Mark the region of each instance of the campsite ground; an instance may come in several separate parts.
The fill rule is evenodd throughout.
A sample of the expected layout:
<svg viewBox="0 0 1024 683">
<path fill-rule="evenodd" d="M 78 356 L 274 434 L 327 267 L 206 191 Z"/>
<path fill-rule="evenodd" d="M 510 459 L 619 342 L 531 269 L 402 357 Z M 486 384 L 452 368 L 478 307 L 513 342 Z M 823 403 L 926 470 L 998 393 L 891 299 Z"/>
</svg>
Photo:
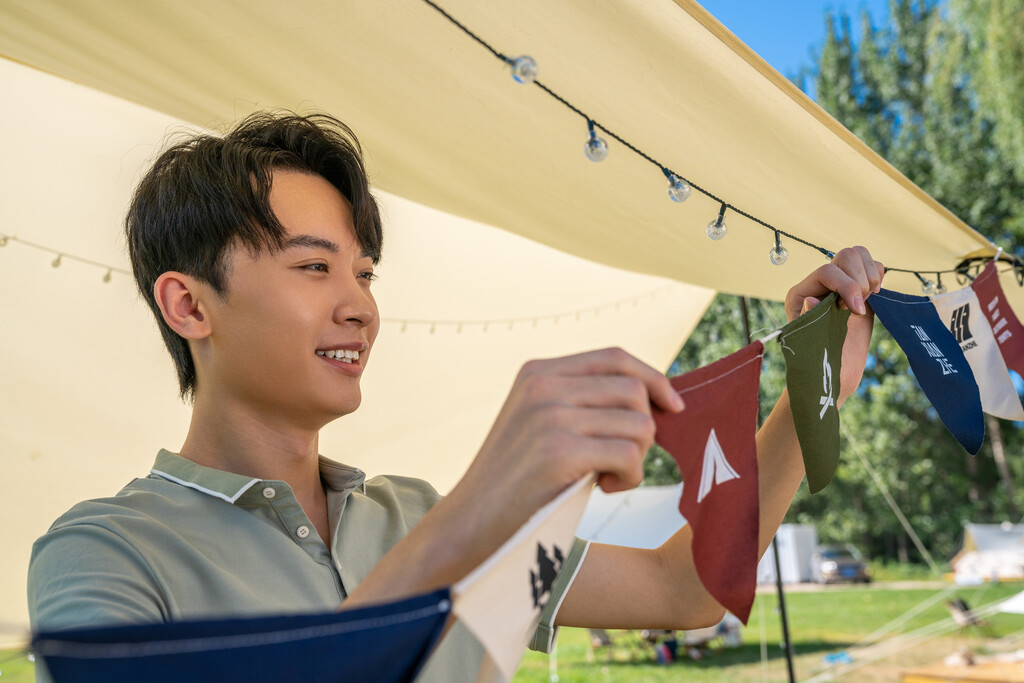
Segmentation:
<svg viewBox="0 0 1024 683">
<path fill-rule="evenodd" d="M 1012 651 L 1024 646 L 1024 615 L 998 614 L 988 615 L 989 629 L 984 634 L 973 628 L 966 631 L 952 627 L 945 601 L 957 594 L 975 609 L 1006 599 L 1024 589 L 1023 584 L 998 584 L 952 590 L 952 585 L 938 582 L 924 584 L 887 582 L 883 585 L 808 587 L 785 595 L 794 647 L 796 680 L 805 681 L 825 670 L 825 655 L 847 652 L 857 668 L 835 679 L 872 683 L 898 683 L 902 670 L 939 663 L 948 655 L 966 647 L 979 656 Z M 656 665 L 650 647 L 628 647 L 639 640 L 634 633 L 611 632 L 620 644 L 612 653 L 598 653 L 591 663 L 588 632 L 581 629 L 563 629 L 559 637 L 557 668 L 560 683 L 595 681 L 611 683 L 674 681 L 684 680 L 695 683 L 754 682 L 780 682 L 788 680 L 781 645 L 777 597 L 771 590 L 759 592 L 747 627 L 743 631 L 744 646 L 734 650 L 715 649 L 698 662 L 685 658 L 669 666 Z M 524 659 L 514 683 L 540 683 L 549 681 L 549 657 L 530 652 Z M 881 640 L 885 643 L 869 649 L 852 647 L 885 625 L 902 618 L 906 620 Z M 864 663 L 909 641 L 907 634 L 948 623 L 951 627 L 933 635 L 923 634 L 916 643 L 871 663 Z M 763 624 L 767 646 L 768 662 L 762 666 L 760 638 Z"/>
<path fill-rule="evenodd" d="M 1024 584 L 1001 584 L 955 589 L 946 583 L 888 582 L 881 585 L 809 587 L 787 592 L 786 603 L 796 654 L 795 665 L 797 680 L 806 681 L 824 669 L 824 656 L 846 651 L 857 666 L 882 653 L 878 646 L 870 649 L 852 647 L 894 620 L 904 619 L 902 625 L 881 639 L 891 649 L 907 641 L 906 634 L 951 622 L 944 601 L 957 594 L 976 610 L 1003 600 L 1023 590 Z M 654 664 L 652 649 L 640 643 L 636 633 L 611 632 L 618 644 L 614 653 L 599 653 L 591 663 L 588 633 L 581 629 L 563 629 L 559 638 L 557 669 L 560 683 L 590 682 L 615 683 L 686 681 L 694 683 L 755 682 L 781 682 L 787 680 L 785 662 L 780 646 L 780 629 L 776 594 L 766 589 L 757 596 L 748 626 L 743 631 L 744 646 L 734 650 L 713 650 L 699 662 L 685 658 L 667 667 Z M 938 635 L 924 636 L 915 644 L 836 678 L 868 683 L 896 683 L 905 669 L 937 663 L 960 648 L 968 648 L 980 656 L 1024 648 L 1024 615 L 996 614 L 987 617 L 990 626 L 987 633 L 949 628 Z M 0 651 L 0 681 L 30 683 L 33 679 L 32 664 L 16 653 Z M 514 683 L 548 683 L 549 659 L 546 655 L 527 653 Z M 762 666 L 760 641 L 762 625 L 767 643 L 768 662 Z"/>
</svg>

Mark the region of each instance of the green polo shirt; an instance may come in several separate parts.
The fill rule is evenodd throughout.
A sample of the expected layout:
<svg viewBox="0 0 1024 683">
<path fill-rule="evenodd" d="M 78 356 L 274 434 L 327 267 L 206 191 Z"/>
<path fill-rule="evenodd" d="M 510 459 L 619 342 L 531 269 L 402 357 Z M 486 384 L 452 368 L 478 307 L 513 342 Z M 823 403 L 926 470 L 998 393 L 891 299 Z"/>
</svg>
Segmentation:
<svg viewBox="0 0 1024 683">
<path fill-rule="evenodd" d="M 322 611 L 336 608 L 375 565 L 441 497 L 426 481 L 382 475 L 366 481 L 362 471 L 320 457 L 320 474 L 326 490 L 332 538 L 329 550 L 285 482 L 256 479 L 205 467 L 162 449 L 148 478 L 133 480 L 114 497 L 81 502 L 64 515 L 34 545 L 29 569 L 28 590 L 30 617 L 34 630 L 249 615 Z M 418 681 L 474 681 L 481 661 L 482 648 L 463 625 L 456 623 L 432 656 Z M 563 567 L 531 647 L 550 650 L 555 612 L 587 547 L 578 540 Z"/>
</svg>

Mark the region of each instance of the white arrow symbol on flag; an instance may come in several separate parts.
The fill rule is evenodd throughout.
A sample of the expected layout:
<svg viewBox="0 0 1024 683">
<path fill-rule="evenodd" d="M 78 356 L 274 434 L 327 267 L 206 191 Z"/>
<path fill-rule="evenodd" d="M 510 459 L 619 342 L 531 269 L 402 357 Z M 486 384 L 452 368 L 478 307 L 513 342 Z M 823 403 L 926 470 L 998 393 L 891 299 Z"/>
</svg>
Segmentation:
<svg viewBox="0 0 1024 683">
<path fill-rule="evenodd" d="M 697 502 L 700 503 L 712 489 L 713 485 L 723 483 L 732 479 L 737 479 L 741 476 L 731 467 L 721 447 L 714 429 L 712 429 L 706 444 L 702 468 L 700 486 L 698 490 Z"/>
</svg>

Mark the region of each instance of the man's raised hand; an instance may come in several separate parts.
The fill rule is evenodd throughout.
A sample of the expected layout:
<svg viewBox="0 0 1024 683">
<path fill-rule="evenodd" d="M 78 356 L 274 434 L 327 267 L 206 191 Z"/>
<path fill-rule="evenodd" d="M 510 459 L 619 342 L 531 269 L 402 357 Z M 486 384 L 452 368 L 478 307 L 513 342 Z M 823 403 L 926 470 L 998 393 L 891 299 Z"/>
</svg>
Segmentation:
<svg viewBox="0 0 1024 683">
<path fill-rule="evenodd" d="M 572 482 L 592 471 L 600 472 L 599 484 L 608 492 L 636 487 L 643 479 L 642 459 L 653 442 L 655 426 L 651 414 L 651 404 L 671 413 L 683 410 L 683 402 L 663 374 L 620 349 L 612 348 L 552 359 L 530 361 L 523 366 L 496 421 L 477 456 L 457 488 L 467 487 L 494 507 L 504 520 L 496 526 L 515 528 Z"/>
<path fill-rule="evenodd" d="M 787 318 L 791 321 L 818 304 L 821 298 L 834 291 L 839 295 L 843 303 L 853 314 L 849 319 L 847 335 L 843 350 L 840 394 L 838 401 L 840 405 L 855 391 L 862 377 L 870 342 L 874 316 L 865 304 L 870 294 L 879 292 L 885 271 L 881 263 L 873 259 L 866 248 L 860 246 L 843 249 L 836 253 L 832 261 L 818 268 L 789 290 L 785 301 Z"/>
</svg>

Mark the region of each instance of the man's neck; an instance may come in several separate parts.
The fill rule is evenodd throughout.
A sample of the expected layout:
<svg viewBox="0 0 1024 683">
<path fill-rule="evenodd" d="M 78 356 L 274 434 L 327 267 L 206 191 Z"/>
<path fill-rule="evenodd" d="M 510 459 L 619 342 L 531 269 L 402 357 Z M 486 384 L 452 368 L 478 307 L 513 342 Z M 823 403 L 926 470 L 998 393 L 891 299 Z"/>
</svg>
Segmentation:
<svg viewBox="0 0 1024 683">
<path fill-rule="evenodd" d="M 318 430 L 296 427 L 283 420 L 233 406 L 229 403 L 197 395 L 188 434 L 179 454 L 200 465 L 260 479 L 285 481 L 291 487 L 296 498 L 326 543 L 330 546 L 325 493 L 320 478 L 318 462 Z"/>
</svg>

